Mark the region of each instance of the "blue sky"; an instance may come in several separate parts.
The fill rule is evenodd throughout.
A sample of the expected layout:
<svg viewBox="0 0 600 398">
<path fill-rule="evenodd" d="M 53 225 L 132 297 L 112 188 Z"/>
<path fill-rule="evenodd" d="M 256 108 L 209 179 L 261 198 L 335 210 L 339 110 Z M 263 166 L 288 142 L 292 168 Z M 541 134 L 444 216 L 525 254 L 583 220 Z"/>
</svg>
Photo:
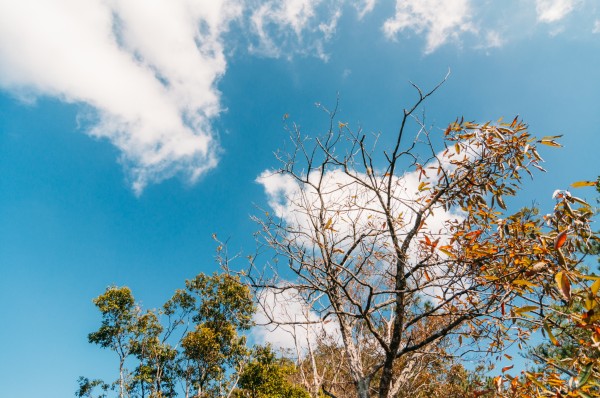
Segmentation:
<svg viewBox="0 0 600 398">
<path fill-rule="evenodd" d="M 139 301 L 149 308 L 160 306 L 187 277 L 215 270 L 213 233 L 230 241 L 230 251 L 252 251 L 256 206 L 267 207 L 267 198 L 256 178 L 265 170 L 278 166 L 273 154 L 287 139 L 282 116 L 286 113 L 310 135 L 327 129 L 327 118 L 313 103 L 333 106 L 340 93 L 339 120 L 369 132 L 380 132 L 383 146 L 396 130 L 402 109 L 416 97 L 409 80 L 427 89 L 438 83 L 450 69 L 450 79 L 425 106 L 427 122 L 440 129 L 459 116 L 478 121 L 521 116 L 537 136 L 563 134 L 562 149 L 547 148 L 542 153 L 548 173 L 538 174 L 509 205 L 526 205 L 536 201 L 550 210 L 552 192 L 577 180 L 594 179 L 600 172 L 597 155 L 600 144 L 600 5 L 591 0 L 483 1 L 466 0 L 330 1 L 289 0 L 281 1 L 240 0 L 200 1 L 0 0 L 0 316 L 0 371 L 4 396 L 28 398 L 42 393 L 49 398 L 72 396 L 78 376 L 116 378 L 116 357 L 87 343 L 87 335 L 100 324 L 91 300 L 111 284 L 130 286 Z M 580 190 L 577 195 L 593 198 L 593 190 Z"/>
</svg>

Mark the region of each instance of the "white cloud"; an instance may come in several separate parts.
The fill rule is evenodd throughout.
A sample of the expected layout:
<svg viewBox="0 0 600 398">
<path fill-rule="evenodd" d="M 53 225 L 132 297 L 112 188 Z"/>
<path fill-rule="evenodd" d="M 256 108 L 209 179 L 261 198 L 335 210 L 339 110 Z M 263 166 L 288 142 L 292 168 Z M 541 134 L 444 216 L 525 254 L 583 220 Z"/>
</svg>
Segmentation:
<svg viewBox="0 0 600 398">
<path fill-rule="evenodd" d="M 469 0 L 396 0 L 395 16 L 385 21 L 383 31 L 388 38 L 396 38 L 398 33 L 408 29 L 419 33 L 426 32 L 426 53 L 431 53 L 449 40 L 456 40 L 463 32 L 475 32 L 476 30 L 471 20 L 471 10 Z"/>
<path fill-rule="evenodd" d="M 335 320 L 329 319 L 323 322 L 315 312 L 311 311 L 310 307 L 294 288 L 281 291 L 271 289 L 261 291 L 258 296 L 259 305 L 254 318 L 256 325 L 252 330 L 251 334 L 256 343 L 263 344 L 268 343 L 278 348 L 294 351 L 301 358 L 309 346 L 315 346 L 319 338 L 326 336 L 330 338 L 337 339 L 339 329 Z"/>
<path fill-rule="evenodd" d="M 153 0 L 90 1 L 68 0 L 24 0 L 0 3 L 0 86 L 9 90 L 57 97 L 67 102 L 87 104 L 95 110 L 89 134 L 110 140 L 122 153 L 121 161 L 129 171 L 134 190 L 139 193 L 147 183 L 162 180 L 182 171 L 192 181 L 217 164 L 217 143 L 210 123 L 220 112 L 220 94 L 214 85 L 226 70 L 221 37 L 231 20 L 237 17 L 242 9 L 233 1 L 214 2 Z"/>
<path fill-rule="evenodd" d="M 536 0 L 536 7 L 537 17 L 540 22 L 550 23 L 558 21 L 562 19 L 572 11 L 576 7 L 577 0 Z"/>
<path fill-rule="evenodd" d="M 592 32 L 592 33 L 596 34 L 600 33 L 600 20 L 595 20 L 594 25 Z"/>
<path fill-rule="evenodd" d="M 374 8 L 376 3 L 376 0 L 357 0 L 354 5 L 357 10 L 359 20 L 363 18 L 366 14 L 370 13 Z"/>
<path fill-rule="evenodd" d="M 324 49 L 324 45 L 336 31 L 338 21 L 341 15 L 341 2 L 333 2 L 325 3 L 321 0 L 267 0 L 254 5 L 250 17 L 250 29 L 257 41 L 250 46 L 250 51 L 257 54 L 270 57 L 290 56 L 295 53 L 312 54 L 326 61 L 328 57 Z"/>
<path fill-rule="evenodd" d="M 265 171 L 256 180 L 264 187 L 269 205 L 276 215 L 295 230 L 302 231 L 293 238 L 296 242 L 307 247 L 314 246 L 317 239 L 314 235 L 313 223 L 320 219 L 321 199 L 325 210 L 324 218 L 331 221 L 331 227 L 328 232 L 328 241 L 334 243 L 336 248 L 346 249 L 361 235 L 376 236 L 373 243 L 378 247 L 385 246 L 383 252 L 390 250 L 389 237 L 382 228 L 386 221 L 383 211 L 373 191 L 366 188 L 340 169 L 335 169 L 324 173 L 321 184 L 321 197 L 312 186 L 300 186 L 291 176 Z M 437 183 L 436 176 L 419 177 L 419 172 L 408 172 L 392 181 L 393 190 L 392 213 L 398 215 L 399 223 L 397 227 L 401 235 L 408 233 L 415 219 L 414 206 L 420 198 L 428 194 L 428 190 L 420 191 L 419 186 L 422 182 L 429 183 L 431 187 Z M 451 210 L 444 210 L 440 205 L 432 209 L 433 215 L 427 218 L 427 224 L 420 230 L 441 239 L 439 246 L 445 245 L 449 236 L 446 223 L 450 220 L 462 220 L 461 214 Z M 320 171 L 314 171 L 307 178 L 316 186 L 320 177 Z M 448 159 L 440 156 L 445 170 L 449 173 L 455 168 L 449 163 Z M 416 253 L 416 244 L 414 240 L 410 250 Z M 368 181 L 367 175 L 357 175 L 363 180 Z M 472 151 L 472 157 L 477 155 Z M 358 249 L 355 253 L 360 254 Z"/>
<path fill-rule="evenodd" d="M 496 48 L 501 47 L 504 43 L 505 41 L 497 31 L 488 31 L 485 35 L 485 41 L 482 47 L 487 49 L 492 48 Z"/>
</svg>

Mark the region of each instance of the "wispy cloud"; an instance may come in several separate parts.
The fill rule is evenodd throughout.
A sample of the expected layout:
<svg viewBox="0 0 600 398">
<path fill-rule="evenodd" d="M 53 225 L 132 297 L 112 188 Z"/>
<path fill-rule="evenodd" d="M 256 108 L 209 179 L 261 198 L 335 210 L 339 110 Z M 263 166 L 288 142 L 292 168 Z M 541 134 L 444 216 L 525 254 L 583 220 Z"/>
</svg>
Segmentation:
<svg viewBox="0 0 600 398">
<path fill-rule="evenodd" d="M 1 2 L 0 7 L 0 85 L 10 90 L 58 97 L 67 102 L 87 104 L 95 110 L 88 132 L 94 136 L 108 139 L 122 152 L 121 160 L 128 170 L 134 190 L 139 193 L 148 183 L 162 180 L 182 171 L 192 181 L 217 164 L 217 144 L 210 123 L 220 112 L 220 94 L 216 88 L 216 81 L 224 74 L 226 66 L 221 38 L 230 21 L 238 16 L 241 10 L 235 2 L 154 1 L 130 0 L 117 1 L 39 0 L 24 0 L 17 2 Z"/>
<path fill-rule="evenodd" d="M 396 0 L 395 15 L 384 22 L 383 31 L 388 38 L 396 38 L 399 33 L 407 29 L 419 33 L 426 32 L 426 53 L 430 53 L 450 40 L 456 40 L 463 32 L 475 32 L 476 30 L 471 20 L 471 8 L 468 0 Z"/>
<path fill-rule="evenodd" d="M 358 18 L 361 19 L 367 14 L 371 12 L 374 8 L 376 3 L 376 0 L 358 0 L 357 2 L 356 0 L 354 5 L 357 10 L 358 14 Z"/>
<path fill-rule="evenodd" d="M 537 17 L 540 22 L 550 23 L 558 21 L 562 19 L 571 12 L 573 11 L 578 2 L 577 0 L 536 0 L 536 7 Z"/>
<path fill-rule="evenodd" d="M 256 5 L 250 15 L 250 27 L 251 33 L 256 39 L 250 47 L 251 52 L 259 55 L 277 58 L 283 56 L 290 56 L 296 53 L 313 54 L 326 61 L 328 57 L 324 49 L 324 44 L 332 37 L 336 30 L 338 21 L 341 16 L 341 2 L 324 2 L 320 0 L 268 0 Z"/>
<path fill-rule="evenodd" d="M 600 33 L 600 20 L 596 20 L 595 19 L 593 28 L 591 32 L 595 34 Z"/>
</svg>

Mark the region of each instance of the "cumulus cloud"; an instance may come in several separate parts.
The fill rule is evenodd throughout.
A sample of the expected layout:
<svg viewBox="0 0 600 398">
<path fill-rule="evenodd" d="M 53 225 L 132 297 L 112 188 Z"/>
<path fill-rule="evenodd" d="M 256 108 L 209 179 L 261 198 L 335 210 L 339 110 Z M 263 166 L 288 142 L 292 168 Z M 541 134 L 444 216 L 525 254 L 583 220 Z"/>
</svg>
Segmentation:
<svg viewBox="0 0 600 398">
<path fill-rule="evenodd" d="M 340 169 L 334 169 L 325 173 L 321 180 L 319 171 L 308 174 L 308 180 L 311 184 L 301 186 L 291 176 L 265 171 L 256 179 L 264 188 L 269 206 L 293 233 L 285 238 L 310 251 L 318 240 L 313 225 L 323 217 L 330 226 L 326 232 L 332 249 L 345 251 L 353 246 L 359 236 L 365 244 L 354 248 L 352 256 L 357 258 L 370 257 L 375 250 L 380 254 L 380 258 L 393 258 L 395 254 L 390 236 L 386 231 L 386 218 L 375 194 Z M 418 203 L 429 192 L 418 188 L 424 184 L 430 187 L 437 185 L 437 176 L 434 172 L 424 176 L 414 170 L 392 180 L 393 193 L 392 214 L 397 215 L 397 231 L 400 237 L 405 236 L 414 225 Z M 445 209 L 441 206 L 434 206 L 424 225 L 420 228 L 417 238 L 412 241 L 408 253 L 410 261 L 415 264 L 429 254 L 420 250 L 420 243 L 426 235 L 439 243 L 439 248 L 450 244 L 449 225 L 464 220 L 464 214 L 458 209 Z M 429 268 L 429 273 L 437 278 L 423 291 L 424 295 L 433 300 L 443 296 L 440 287 L 444 285 L 446 269 L 442 265 Z M 375 286 L 386 286 L 388 274 L 385 268 L 390 262 L 373 263 L 371 283 Z M 438 154 L 439 164 L 450 175 L 457 167 L 450 161 L 457 153 L 450 147 L 447 152 Z M 463 148 L 463 155 L 474 159 L 480 156 L 477 148 Z M 305 304 L 307 308 L 320 308 L 318 303 Z M 368 176 L 359 174 L 357 178 L 367 181 Z M 438 162 L 424 166 L 436 169 Z M 282 300 L 280 305 L 284 309 L 288 300 Z M 313 188 L 320 184 L 320 194 Z M 294 314 L 299 312 L 292 308 Z M 440 252 L 441 258 L 446 255 Z M 370 271 L 363 270 L 367 275 Z"/>
<path fill-rule="evenodd" d="M 386 20 L 383 27 L 383 31 L 388 38 L 396 38 L 399 33 L 405 30 L 411 30 L 419 34 L 426 31 L 426 53 L 431 53 L 449 40 L 456 40 L 463 32 L 475 32 L 476 29 L 471 20 L 471 9 L 469 0 L 396 0 L 395 16 Z"/>
<path fill-rule="evenodd" d="M 577 0 L 536 0 L 536 7 L 537 17 L 540 22 L 550 23 L 558 21 L 562 19 L 571 12 L 572 12 L 576 5 Z"/>
<path fill-rule="evenodd" d="M 76 0 L 24 0 L 17 2 L 0 2 L 0 86 L 9 90 L 57 97 L 67 102 L 88 105 L 96 111 L 90 121 L 88 134 L 107 139 L 121 151 L 121 160 L 130 173 L 133 188 L 139 193 L 149 182 L 162 180 L 182 171 L 192 181 L 217 164 L 217 143 L 210 123 L 220 112 L 220 95 L 215 85 L 226 69 L 221 37 L 228 25 L 242 11 L 235 1 L 212 2 L 155 0 L 151 1 L 133 0 L 111 1 L 94 0 L 83 2 Z"/>
<path fill-rule="evenodd" d="M 252 330 L 252 337 L 259 344 L 269 343 L 275 347 L 295 352 L 301 358 L 309 347 L 314 347 L 319 338 L 338 339 L 338 327 L 335 320 L 329 319 L 323 322 L 317 314 L 311 310 L 304 299 L 299 295 L 297 290 L 291 288 L 283 291 L 277 291 L 273 289 L 266 289 L 259 293 L 258 298 L 259 305 L 254 318 L 256 325 Z"/>
<path fill-rule="evenodd" d="M 177 0 L 20 0 L 0 2 L 0 87 L 27 101 L 42 96 L 51 96 L 66 102 L 85 105 L 84 126 L 88 134 L 109 141 L 119 149 L 121 162 L 127 170 L 133 188 L 139 194 L 147 184 L 180 174 L 193 181 L 218 164 L 219 150 L 218 135 L 212 125 L 222 110 L 221 95 L 217 87 L 227 68 L 227 56 L 232 48 L 243 48 L 226 40 L 245 40 L 251 54 L 272 57 L 291 57 L 296 54 L 313 55 L 328 61 L 327 43 L 336 36 L 343 10 L 354 6 L 359 20 L 376 7 L 376 0 L 331 1 L 317 0 Z M 426 37 L 425 53 L 430 53 L 449 41 L 457 40 L 464 32 L 479 33 L 485 42 L 478 48 L 490 48 L 504 45 L 504 39 L 494 30 L 479 31 L 473 21 L 472 1 L 468 0 L 397 0 L 394 14 L 383 24 L 383 34 L 394 40 L 403 32 L 415 32 Z M 559 21 L 579 4 L 579 0 L 536 0 L 538 19 L 545 22 Z M 225 35 L 233 23 L 242 30 L 244 39 Z M 600 32 L 597 20 L 592 32 Z"/>
</svg>

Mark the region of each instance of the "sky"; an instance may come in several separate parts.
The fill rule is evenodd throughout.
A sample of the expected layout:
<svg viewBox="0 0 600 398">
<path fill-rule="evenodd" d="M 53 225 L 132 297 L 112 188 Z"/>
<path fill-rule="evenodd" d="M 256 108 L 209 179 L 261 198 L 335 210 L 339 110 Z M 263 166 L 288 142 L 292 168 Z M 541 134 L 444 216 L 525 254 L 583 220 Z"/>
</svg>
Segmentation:
<svg viewBox="0 0 600 398">
<path fill-rule="evenodd" d="M 229 242 L 230 253 L 252 252 L 256 226 L 250 218 L 269 206 L 269 196 L 258 176 L 279 166 L 273 153 L 286 145 L 285 125 L 295 121 L 307 135 L 326 131 L 329 119 L 314 103 L 332 108 L 339 96 L 338 120 L 379 136 L 382 148 L 394 137 L 403 110 L 417 98 L 410 81 L 425 89 L 435 86 L 450 71 L 448 80 L 423 108 L 428 127 L 440 130 L 458 117 L 481 122 L 520 115 L 536 136 L 563 134 L 561 149 L 543 147 L 546 173 L 538 173 L 508 205 L 514 208 L 534 202 L 551 211 L 553 190 L 566 188 L 574 181 L 595 179 L 600 173 L 597 154 L 600 142 L 600 4 L 591 0 L 513 0 L 504 2 L 465 0 L 278 0 L 120 0 L 0 0 L 0 323 L 0 377 L 5 397 L 28 398 L 42 394 L 49 398 L 73 396 L 78 376 L 116 378 L 116 356 L 87 343 L 87 337 L 101 322 L 91 300 L 110 285 L 127 285 L 145 308 L 157 308 L 190 277 L 216 271 L 214 234 Z M 578 189 L 577 196 L 594 198 L 594 190 Z"/>
</svg>

